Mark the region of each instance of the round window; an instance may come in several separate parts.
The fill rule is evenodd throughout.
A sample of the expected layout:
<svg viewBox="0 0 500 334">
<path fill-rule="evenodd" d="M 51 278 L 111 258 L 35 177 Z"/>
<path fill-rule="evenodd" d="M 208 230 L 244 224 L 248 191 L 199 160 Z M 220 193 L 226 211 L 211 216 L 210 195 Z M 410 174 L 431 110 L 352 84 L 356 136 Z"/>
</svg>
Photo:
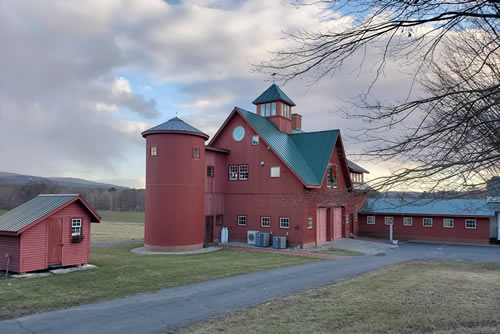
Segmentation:
<svg viewBox="0 0 500 334">
<path fill-rule="evenodd" d="M 242 126 L 238 126 L 234 128 L 233 133 L 233 139 L 236 141 L 240 141 L 244 138 L 245 134 L 245 131 L 243 127 Z"/>
</svg>

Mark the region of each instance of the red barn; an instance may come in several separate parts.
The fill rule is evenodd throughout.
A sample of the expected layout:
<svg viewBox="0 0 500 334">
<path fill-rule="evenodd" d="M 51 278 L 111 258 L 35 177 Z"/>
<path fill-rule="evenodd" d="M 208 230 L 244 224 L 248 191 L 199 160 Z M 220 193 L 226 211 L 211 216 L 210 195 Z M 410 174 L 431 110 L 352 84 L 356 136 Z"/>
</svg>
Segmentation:
<svg viewBox="0 0 500 334">
<path fill-rule="evenodd" d="M 203 242 L 217 241 L 220 237 L 222 227 L 228 227 L 230 241 L 247 241 L 248 235 L 256 231 L 269 232 L 274 236 L 286 237 L 289 245 L 306 247 L 358 233 L 357 212 L 364 202 L 366 195 L 356 184 L 362 183 L 364 169 L 347 161 L 339 129 L 306 133 L 301 129 L 302 116 L 291 111 L 296 105 L 277 85 L 273 84 L 252 103 L 256 105 L 256 113 L 235 107 L 208 145 L 202 143 L 209 137 L 197 129 L 176 118 L 144 132 L 147 141 L 145 247 L 154 250 L 186 250 L 200 248 Z"/>
<path fill-rule="evenodd" d="M 90 234 L 90 222 L 100 223 L 100 217 L 87 203 L 80 195 L 73 194 L 69 195 L 58 195 L 41 195 L 0 216 L 0 270 L 7 270 L 20 273 L 46 269 L 53 267 L 85 264 L 89 262 Z"/>
</svg>

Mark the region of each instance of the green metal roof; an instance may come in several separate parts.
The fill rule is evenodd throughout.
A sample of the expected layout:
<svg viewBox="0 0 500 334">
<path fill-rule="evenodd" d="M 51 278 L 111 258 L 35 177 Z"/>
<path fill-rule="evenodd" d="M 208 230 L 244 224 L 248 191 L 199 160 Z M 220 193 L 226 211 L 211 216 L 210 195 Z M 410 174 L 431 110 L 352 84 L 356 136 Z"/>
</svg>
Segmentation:
<svg viewBox="0 0 500 334">
<path fill-rule="evenodd" d="M 364 173 L 368 173 L 370 172 L 355 163 L 349 160 L 348 161 L 348 167 L 354 170 L 355 171 L 359 171 Z"/>
<path fill-rule="evenodd" d="M 9 232 L 16 232 L 36 221 L 52 211 L 80 196 L 76 194 L 62 194 L 60 195 L 40 195 L 29 201 L 0 216 L 0 231 Z"/>
<path fill-rule="evenodd" d="M 279 131 L 272 122 L 266 118 L 240 108 L 236 108 L 241 115 L 252 125 L 259 134 L 270 146 L 300 178 L 306 185 L 315 186 L 320 186 L 322 181 L 339 132 L 339 130 L 335 130 L 289 134 Z"/>
<path fill-rule="evenodd" d="M 365 203 L 360 210 L 361 213 L 377 213 L 400 214 L 436 215 L 448 215 L 477 216 L 495 216 L 495 209 L 493 203 L 488 203 L 486 199 L 448 199 L 444 200 L 434 199 L 392 199 L 380 198 L 382 199 L 369 198 Z"/>
<path fill-rule="evenodd" d="M 192 134 L 197 135 L 209 138 L 206 134 L 185 122 L 178 117 L 174 117 L 168 121 L 159 125 L 142 132 L 142 136 L 144 137 L 151 133 L 160 132 L 183 132 L 194 133 Z"/>
<path fill-rule="evenodd" d="M 274 82 L 269 88 L 265 90 L 262 94 L 253 101 L 253 104 L 257 104 L 262 103 L 273 101 L 282 101 L 292 106 L 295 106 L 295 103 L 277 86 Z"/>
</svg>

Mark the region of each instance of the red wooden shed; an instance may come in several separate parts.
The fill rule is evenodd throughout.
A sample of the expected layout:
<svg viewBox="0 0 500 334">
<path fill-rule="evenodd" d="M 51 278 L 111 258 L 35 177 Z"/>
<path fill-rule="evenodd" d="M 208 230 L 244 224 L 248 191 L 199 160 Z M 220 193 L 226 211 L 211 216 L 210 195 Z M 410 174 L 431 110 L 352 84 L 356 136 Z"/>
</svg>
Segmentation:
<svg viewBox="0 0 500 334">
<path fill-rule="evenodd" d="M 53 267 L 66 266 L 85 264 L 89 262 L 90 234 L 90 222 L 99 223 L 101 218 L 79 194 L 55 194 L 47 195 L 43 194 L 0 216 L 0 270 L 7 270 L 20 273 L 41 270 Z"/>
</svg>

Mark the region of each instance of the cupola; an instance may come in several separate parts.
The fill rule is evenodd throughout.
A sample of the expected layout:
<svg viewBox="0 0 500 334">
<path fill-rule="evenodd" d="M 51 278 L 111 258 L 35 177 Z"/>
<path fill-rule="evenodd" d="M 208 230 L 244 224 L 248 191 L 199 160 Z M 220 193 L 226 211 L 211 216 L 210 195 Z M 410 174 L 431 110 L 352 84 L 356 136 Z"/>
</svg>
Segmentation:
<svg viewBox="0 0 500 334">
<path fill-rule="evenodd" d="M 281 132 L 292 133 L 292 107 L 296 104 L 274 83 L 252 102 L 256 105 L 256 113 L 259 115 L 269 119 Z"/>
</svg>

